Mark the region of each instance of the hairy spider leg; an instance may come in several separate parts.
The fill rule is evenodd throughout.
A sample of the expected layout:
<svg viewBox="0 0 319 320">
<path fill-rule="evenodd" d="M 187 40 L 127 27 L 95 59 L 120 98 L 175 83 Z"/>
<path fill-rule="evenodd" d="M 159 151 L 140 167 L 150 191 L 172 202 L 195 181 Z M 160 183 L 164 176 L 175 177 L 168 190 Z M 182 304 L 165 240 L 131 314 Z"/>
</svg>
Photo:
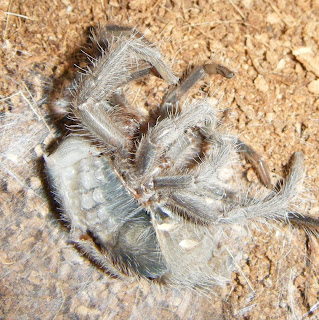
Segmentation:
<svg viewBox="0 0 319 320">
<path fill-rule="evenodd" d="M 84 127 L 94 134 L 99 141 L 107 147 L 116 150 L 124 156 L 127 156 L 127 147 L 129 142 L 117 123 L 113 107 L 108 102 L 116 92 L 117 88 L 146 72 L 145 66 L 145 62 L 152 65 L 168 83 L 175 83 L 177 79 L 164 62 L 156 48 L 151 47 L 142 39 L 135 39 L 133 34 L 130 38 L 119 39 L 120 44 L 108 53 L 104 53 L 100 59 L 95 64 L 93 71 L 89 70 L 82 80 L 77 91 L 77 94 L 73 102 L 74 110 L 75 115 L 79 118 Z M 141 70 L 132 70 L 132 66 L 138 66 L 140 60 L 143 66 Z"/>
</svg>

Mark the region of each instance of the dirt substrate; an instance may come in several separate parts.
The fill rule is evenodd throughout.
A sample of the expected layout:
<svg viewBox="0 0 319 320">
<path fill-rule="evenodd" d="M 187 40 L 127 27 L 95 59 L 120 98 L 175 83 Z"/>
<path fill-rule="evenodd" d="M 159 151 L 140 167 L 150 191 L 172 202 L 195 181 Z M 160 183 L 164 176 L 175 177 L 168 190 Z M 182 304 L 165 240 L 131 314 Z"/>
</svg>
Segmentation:
<svg viewBox="0 0 319 320">
<path fill-rule="evenodd" d="M 189 291 L 160 288 L 143 281 L 124 282 L 107 276 L 79 254 L 68 241 L 68 230 L 60 221 L 48 194 L 41 155 L 65 133 L 63 126 L 65 104 L 62 99 L 77 70 L 73 64 L 85 65 L 81 49 L 89 50 L 88 37 L 90 28 L 100 25 L 115 24 L 135 26 L 154 42 L 161 42 L 162 53 L 172 62 L 175 73 L 180 76 L 186 71 L 213 58 L 235 70 L 237 75 L 231 80 L 224 80 L 218 76 L 208 78 L 196 88 L 210 95 L 219 87 L 218 94 L 225 93 L 223 108 L 228 108 L 224 119 L 231 131 L 255 148 L 266 160 L 274 179 L 285 174 L 291 155 L 296 151 L 304 152 L 307 178 L 305 187 L 309 190 L 307 212 L 318 217 L 319 150 L 319 1 L 283 1 L 236 0 L 222 1 L 172 1 L 160 0 L 140 1 L 90 1 L 4 0 L 0 2 L 1 16 L 1 57 L 0 94 L 1 129 L 0 252 L 0 319 L 298 319 L 315 318 L 319 294 L 318 268 L 319 264 L 318 242 L 302 231 L 274 229 L 257 231 L 238 273 L 234 274 L 232 283 L 205 296 Z M 140 95 L 137 101 L 147 107 L 157 102 L 168 86 L 161 80 L 148 78 L 139 82 L 148 98 L 148 103 Z M 257 180 L 253 170 L 247 167 L 246 178 L 253 182 Z"/>
</svg>

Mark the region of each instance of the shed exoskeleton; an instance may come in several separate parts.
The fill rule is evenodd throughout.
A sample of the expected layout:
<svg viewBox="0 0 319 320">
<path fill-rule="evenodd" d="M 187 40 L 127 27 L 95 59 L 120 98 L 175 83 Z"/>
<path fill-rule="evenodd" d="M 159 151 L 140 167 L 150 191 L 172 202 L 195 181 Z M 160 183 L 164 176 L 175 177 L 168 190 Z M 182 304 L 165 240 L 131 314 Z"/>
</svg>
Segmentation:
<svg viewBox="0 0 319 320">
<path fill-rule="evenodd" d="M 94 38 L 102 53 L 100 58 L 91 57 L 92 65 L 77 83 L 71 110 L 82 130 L 70 134 L 51 155 L 45 157 L 47 169 L 59 201 L 63 209 L 63 216 L 70 224 L 71 238 L 82 251 L 110 274 L 120 277 L 124 275 L 136 275 L 168 284 L 196 288 L 204 288 L 227 283 L 240 261 L 245 248 L 245 239 L 250 225 L 275 221 L 291 222 L 313 230 L 318 226 L 318 220 L 299 214 L 295 206 L 303 180 L 303 156 L 299 151 L 293 155 L 289 173 L 279 189 L 251 193 L 250 189 L 245 189 L 236 170 L 239 154 L 243 154 L 255 168 L 262 183 L 269 188 L 270 182 L 268 170 L 262 158 L 251 148 L 236 137 L 223 132 L 217 116 L 218 103 L 213 106 L 208 98 L 180 104 L 180 100 L 198 80 L 207 75 L 218 74 L 226 78 L 232 78 L 234 73 L 219 63 L 205 64 L 195 69 L 180 83 L 163 59 L 157 47 L 145 40 L 143 36 L 134 29 L 111 26 L 100 30 Z M 146 133 L 140 134 L 140 123 L 147 120 L 127 100 L 123 89 L 133 81 L 150 73 L 157 74 L 173 87 L 165 96 L 158 110 L 158 117 L 155 125 L 149 125 Z"/>
</svg>

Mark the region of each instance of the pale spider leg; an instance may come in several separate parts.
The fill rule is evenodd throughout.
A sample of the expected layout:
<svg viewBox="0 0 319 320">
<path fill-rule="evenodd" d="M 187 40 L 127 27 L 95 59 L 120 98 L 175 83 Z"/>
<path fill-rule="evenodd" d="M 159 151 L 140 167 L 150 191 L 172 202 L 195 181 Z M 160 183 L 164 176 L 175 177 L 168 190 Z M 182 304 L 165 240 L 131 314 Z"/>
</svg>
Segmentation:
<svg viewBox="0 0 319 320">
<path fill-rule="evenodd" d="M 216 200 L 210 204 L 205 204 L 205 195 L 200 196 L 193 193 L 194 190 L 185 191 L 179 190 L 171 193 L 167 201 L 173 209 L 177 208 L 182 211 L 184 215 L 196 221 L 200 221 L 202 223 L 217 223 L 224 216 L 226 207 L 224 202 L 226 196 L 221 194 L 218 203 Z M 212 198 L 212 193 L 209 193 L 209 197 Z M 218 188 L 217 192 L 222 190 Z M 219 194 L 216 192 L 216 196 Z M 234 204 L 232 201 L 230 203 Z"/>
<path fill-rule="evenodd" d="M 219 198 L 226 195 L 224 188 L 218 187 L 216 183 L 218 180 L 217 175 L 220 169 L 226 167 L 227 163 L 232 164 L 232 151 L 234 148 L 234 144 L 232 140 L 226 139 L 221 139 L 219 143 L 214 145 L 208 152 L 203 160 L 193 169 L 186 170 L 185 166 L 182 170 L 171 169 L 167 174 L 160 176 L 153 177 L 153 184 L 155 189 L 164 191 L 181 190 L 192 190 L 195 192 L 206 190 L 207 192 L 211 191 L 214 196 Z"/>
<path fill-rule="evenodd" d="M 136 37 L 143 38 L 142 34 L 130 27 L 124 26 L 113 25 L 109 25 L 92 31 L 92 35 L 91 39 L 93 43 L 99 45 L 101 50 L 107 52 L 111 50 L 115 42 L 120 45 L 122 41 L 124 41 L 134 36 Z M 154 67 L 150 63 L 144 62 L 132 67 L 128 81 L 128 82 L 133 81 L 150 73 L 150 70 Z M 144 40 L 145 44 L 151 45 L 145 38 Z"/>
<path fill-rule="evenodd" d="M 131 80 L 132 74 L 132 65 L 138 66 L 139 60 L 152 64 L 158 71 L 168 82 L 173 83 L 178 80 L 171 72 L 162 59 L 156 48 L 151 47 L 140 39 L 135 39 L 132 35 L 131 38 L 123 40 L 115 49 L 108 54 L 104 54 L 98 61 L 92 71 L 90 69 L 80 84 L 76 97 L 73 102 L 75 115 L 80 119 L 84 126 L 90 131 L 102 142 L 113 149 L 117 150 L 127 157 L 126 149 L 129 142 L 122 131 L 113 114 L 112 106 L 107 102 L 115 92 L 117 88 Z M 138 70 L 136 76 L 141 76 Z"/>
<path fill-rule="evenodd" d="M 134 37 L 138 39 L 142 39 L 145 44 L 151 46 L 152 44 L 145 38 L 143 34 L 136 29 L 128 26 L 109 25 L 107 26 L 100 27 L 92 31 L 92 35 L 91 39 L 93 43 L 99 45 L 101 50 L 101 47 L 103 51 L 104 49 L 108 50 L 110 46 L 116 41 L 123 39 L 128 39 L 126 38 Z"/>
<path fill-rule="evenodd" d="M 171 193 L 168 202 L 173 208 L 177 208 L 181 210 L 185 216 L 194 220 L 199 221 L 203 223 L 215 223 L 223 212 L 223 205 L 215 201 L 214 203 L 208 204 L 205 203 L 205 198 L 190 192 L 180 191 Z"/>
<path fill-rule="evenodd" d="M 243 222 L 258 218 L 263 218 L 273 220 L 287 220 L 291 215 L 289 206 L 290 200 L 296 197 L 303 182 L 304 175 L 303 164 L 303 154 L 300 152 L 296 152 L 293 156 L 290 171 L 284 182 L 281 190 L 277 192 L 273 191 L 269 194 L 257 199 L 247 198 L 247 202 L 243 198 L 243 203 L 239 206 L 234 208 L 228 212 L 226 217 L 222 217 L 220 220 L 221 223 L 243 223 Z"/>
<path fill-rule="evenodd" d="M 108 51 L 108 47 L 114 43 L 114 39 L 120 42 L 128 38 L 135 38 L 143 42 L 146 47 L 152 48 L 153 45 L 147 40 L 143 37 L 145 36 L 137 30 L 131 27 L 114 25 L 110 25 L 99 29 L 92 33 L 92 40 L 97 44 L 101 43 Z M 153 67 L 159 75 L 169 83 L 175 83 L 179 80 L 172 75 L 170 71 L 161 61 L 161 59 L 156 58 L 153 60 L 152 56 L 147 54 L 146 52 L 143 52 L 141 58 L 141 59 L 150 63 L 144 63 L 144 65 L 139 65 L 133 68 L 136 70 L 131 72 L 130 81 L 137 79 L 146 75 L 150 73 Z"/>
<path fill-rule="evenodd" d="M 206 223 L 223 223 L 230 224 L 239 223 L 237 224 L 247 223 L 251 220 L 262 218 L 272 220 L 290 221 L 315 233 L 319 228 L 319 220 L 297 213 L 293 213 L 289 207 L 290 201 L 296 196 L 303 181 L 303 156 L 301 152 L 296 152 L 293 157 L 290 172 L 284 182 L 282 189 L 278 192 L 273 191 L 266 195 L 260 198 L 251 198 L 247 195 L 241 202 L 233 203 L 233 207 L 229 211 L 225 211 L 226 208 L 221 208 L 216 201 L 214 205 L 204 203 L 204 197 L 199 196 L 189 191 L 175 191 L 170 194 L 170 204 L 182 210 L 188 216 L 193 219 Z"/>
<path fill-rule="evenodd" d="M 205 64 L 201 66 L 196 68 L 188 75 L 184 81 L 170 92 L 165 98 L 161 106 L 161 116 L 166 117 L 168 113 L 177 108 L 177 104 L 184 95 L 201 79 L 206 75 L 219 74 L 229 79 L 234 77 L 234 73 L 226 67 L 220 64 L 214 63 L 210 64 Z"/>
<path fill-rule="evenodd" d="M 191 128 L 205 121 L 212 121 L 215 117 L 215 111 L 207 101 L 203 100 L 184 107 L 180 114 L 165 119 L 157 123 L 149 132 L 149 133 L 142 138 L 137 148 L 135 160 L 136 161 L 137 173 L 139 176 L 146 177 L 152 174 L 154 170 L 156 171 L 159 164 L 156 160 L 160 158 L 170 145 L 174 143 L 183 136 L 186 129 Z"/>
<path fill-rule="evenodd" d="M 187 133 L 180 139 L 179 139 L 169 147 L 165 155 L 166 160 L 170 169 L 175 172 L 182 172 L 186 169 L 192 167 L 197 164 L 195 159 L 198 159 L 198 155 L 202 148 L 202 140 L 200 135 L 197 131 L 189 130 L 191 131 L 188 135 Z"/>
<path fill-rule="evenodd" d="M 75 111 L 76 116 L 80 119 L 82 124 L 90 133 L 90 135 L 94 135 L 98 139 L 102 145 L 125 154 L 124 150 L 127 145 L 127 140 L 123 132 L 120 131 L 115 121 L 111 109 L 110 105 L 106 103 L 102 104 L 86 103 L 80 105 Z"/>
<path fill-rule="evenodd" d="M 204 191 L 199 188 L 194 181 L 194 177 L 184 175 L 186 176 L 162 177 L 154 179 L 154 187 L 174 210 L 177 208 L 182 211 L 184 215 L 196 221 L 200 221 L 204 223 L 211 223 L 217 220 L 219 216 L 223 214 L 226 208 L 227 199 L 229 203 L 234 203 L 231 199 L 235 197 L 234 193 L 219 186 L 216 186 L 214 191 L 212 184 L 208 190 L 208 188 Z M 207 199 L 214 200 L 209 203 L 205 203 Z"/>
<path fill-rule="evenodd" d="M 194 176 L 184 175 L 178 176 L 166 176 L 158 177 L 153 179 L 153 185 L 154 189 L 161 193 L 161 197 L 165 198 L 168 196 L 174 200 L 169 203 L 183 209 L 187 215 L 188 201 L 189 200 L 181 200 L 187 197 L 187 199 L 191 198 L 195 206 L 202 207 L 202 203 L 209 199 L 215 201 L 215 207 L 207 207 L 206 213 L 200 213 L 201 217 L 212 215 L 208 213 L 218 208 L 218 212 L 224 212 L 227 208 L 240 203 L 236 192 L 225 188 L 218 184 L 211 183 L 204 187 L 196 181 Z M 195 198 L 193 195 L 195 193 L 200 195 Z M 194 216 L 198 216 L 195 212 Z M 209 218 L 206 218 L 206 223 Z"/>
<path fill-rule="evenodd" d="M 231 136 L 227 137 L 231 140 L 233 140 L 236 145 L 236 152 L 242 152 L 249 162 L 254 166 L 255 170 L 258 170 L 258 174 L 260 178 L 262 183 L 267 187 L 271 186 L 270 181 L 269 172 L 267 167 L 260 155 L 247 145 L 239 139 Z M 319 219 L 314 218 L 295 212 L 288 212 L 287 217 L 288 221 L 300 227 L 303 227 L 312 232 L 319 232 Z M 207 188 L 212 188 L 212 192 L 217 195 L 220 193 L 222 196 L 222 190 L 224 193 L 224 201 L 230 200 L 233 204 L 238 203 L 238 198 L 234 192 L 224 189 L 218 188 L 218 186 L 216 190 L 214 185 L 208 186 L 207 182 L 199 187 L 203 189 Z M 295 155 L 300 160 L 294 160 L 290 169 L 291 173 L 296 172 L 302 168 L 302 160 L 300 155 Z M 254 199 L 247 196 L 246 200 L 254 203 Z M 223 157 L 218 156 L 214 158 L 221 159 Z M 220 138 L 215 140 L 220 142 Z M 225 146 L 221 150 L 226 150 Z M 221 160 L 222 162 L 225 160 Z"/>
<path fill-rule="evenodd" d="M 118 47 L 114 51 L 107 55 L 103 54 L 96 64 L 96 66 L 85 76 L 80 84 L 76 97 L 73 102 L 75 115 L 79 118 L 84 126 L 95 135 L 98 139 L 114 149 L 123 150 L 126 144 L 126 139 L 123 133 L 121 132 L 113 119 L 112 111 L 112 107 L 108 102 L 100 103 L 99 102 L 108 100 L 119 86 L 129 80 L 129 73 L 128 75 L 129 66 L 128 45 L 124 44 Z"/>
<path fill-rule="evenodd" d="M 107 41 L 111 43 L 116 39 L 117 43 L 118 41 L 121 46 L 121 42 L 125 42 L 130 39 L 129 46 L 132 51 L 133 55 L 137 61 L 143 61 L 147 62 L 154 67 L 159 74 L 166 82 L 170 84 L 174 84 L 178 82 L 178 78 L 174 75 L 170 69 L 163 60 L 162 56 L 155 46 L 145 39 L 143 34 L 134 29 L 127 27 L 112 26 L 109 28 L 105 28 L 106 33 L 103 33 L 98 37 L 102 37 L 105 35 Z"/>
<path fill-rule="evenodd" d="M 217 184 L 212 182 L 205 185 L 205 181 L 199 181 L 199 177 L 188 173 L 189 174 L 173 175 L 167 175 L 153 178 L 153 188 L 159 192 L 163 195 L 165 195 L 180 191 L 193 192 L 205 197 L 206 199 L 209 198 L 222 201 L 226 203 L 233 203 L 237 200 L 235 192 L 227 189 Z M 204 200 L 202 197 L 201 199 L 202 203 Z"/>
<path fill-rule="evenodd" d="M 164 80 L 169 84 L 175 84 L 178 82 L 178 78 L 174 75 L 162 59 L 162 58 L 154 48 L 144 45 L 139 47 L 137 46 L 133 49 L 138 58 L 138 59 L 143 60 L 150 63 L 157 71 Z"/>
<path fill-rule="evenodd" d="M 154 189 L 158 190 L 159 191 L 163 190 L 165 192 L 169 192 L 173 190 L 182 190 L 192 188 L 194 188 L 194 182 L 195 184 L 194 177 L 189 175 L 184 174 L 186 175 L 171 175 L 156 177 L 153 180 Z"/>
</svg>

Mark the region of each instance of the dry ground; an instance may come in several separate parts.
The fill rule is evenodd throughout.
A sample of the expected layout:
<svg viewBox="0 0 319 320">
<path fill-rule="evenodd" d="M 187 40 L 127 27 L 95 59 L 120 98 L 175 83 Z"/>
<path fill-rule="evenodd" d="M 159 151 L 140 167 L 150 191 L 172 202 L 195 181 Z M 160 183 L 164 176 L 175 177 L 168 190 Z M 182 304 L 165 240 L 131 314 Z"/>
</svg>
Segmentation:
<svg viewBox="0 0 319 320">
<path fill-rule="evenodd" d="M 67 231 L 58 220 L 46 191 L 41 154 L 64 131 L 53 120 L 62 116 L 63 103 L 55 104 L 76 73 L 75 63 L 82 64 L 80 51 L 87 41 L 89 28 L 110 23 L 137 26 L 152 41 L 162 41 L 161 47 L 164 54 L 174 61 L 173 68 L 179 76 L 190 66 L 198 65 L 213 57 L 237 71 L 236 78 L 227 81 L 212 77 L 202 89 L 212 93 L 217 87 L 224 93 L 229 110 L 226 120 L 232 130 L 264 156 L 273 175 L 282 175 L 293 152 L 299 150 L 305 154 L 307 186 L 311 191 L 309 213 L 319 216 L 318 204 L 319 160 L 319 79 L 319 0 L 294 0 L 263 1 L 257 0 L 198 1 L 142 0 L 125 1 L 43 0 L 1 0 L 1 44 L 0 107 L 2 126 L 1 130 L 0 251 L 0 319 L 298 319 L 315 318 L 319 294 L 318 266 L 319 262 L 318 243 L 301 231 L 291 233 L 271 230 L 257 234 L 238 274 L 234 274 L 233 281 L 228 287 L 207 296 L 200 296 L 192 292 L 164 289 L 160 289 L 143 282 L 126 283 L 108 277 L 79 255 L 67 241 Z M 166 90 L 163 81 L 154 89 L 153 79 L 143 87 L 152 95 Z M 246 177 L 251 180 L 257 179 L 249 168 Z"/>
</svg>

